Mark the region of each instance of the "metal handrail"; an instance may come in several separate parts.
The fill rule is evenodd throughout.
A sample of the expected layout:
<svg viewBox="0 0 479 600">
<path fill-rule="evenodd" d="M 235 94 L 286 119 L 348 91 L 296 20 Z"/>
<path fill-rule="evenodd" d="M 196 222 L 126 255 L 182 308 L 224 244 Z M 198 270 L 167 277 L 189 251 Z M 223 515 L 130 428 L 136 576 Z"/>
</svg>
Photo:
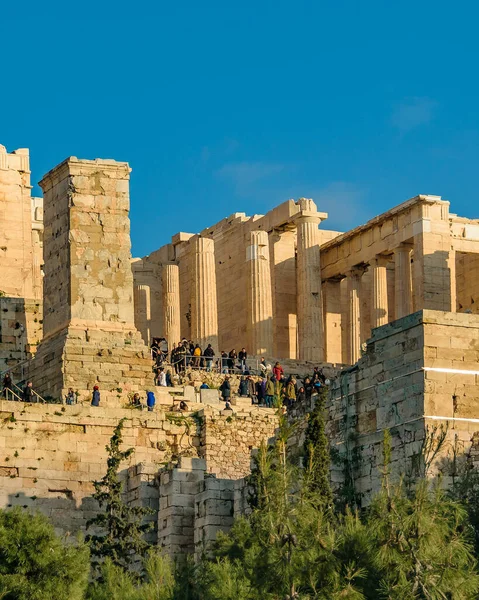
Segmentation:
<svg viewBox="0 0 479 600">
<path fill-rule="evenodd" d="M 22 400 L 20 401 L 24 401 L 23 397 L 24 391 L 16 384 L 12 382 L 12 386 L 18 391 L 18 394 L 12 391 L 14 390 L 10 388 L 5 388 L 3 389 L 8 389 L 18 398 Z M 40 403 L 45 403 L 45 399 L 32 388 L 32 394 L 37 397 L 37 401 L 42 402 Z"/>
<path fill-rule="evenodd" d="M 10 388 L 4 388 L 4 391 L 6 400 L 9 400 L 9 395 L 10 393 L 12 397 L 11 399 L 12 401 L 16 400 L 17 401 L 23 401 L 23 399 L 19 396 Z"/>
<path fill-rule="evenodd" d="M 27 364 L 31 362 L 31 359 L 27 359 L 25 360 L 20 362 L 15 365 L 11 366 L 8 368 L 2 371 L 0 371 L 0 376 L 2 379 L 4 375 L 10 372 L 14 372 L 15 371 L 20 367 L 22 367 Z"/>
<path fill-rule="evenodd" d="M 187 367 L 196 370 L 205 370 L 209 369 L 206 365 L 202 366 L 196 362 L 207 361 L 212 361 L 211 371 L 220 373 L 224 370 L 229 371 L 230 368 L 227 363 L 230 357 L 222 357 L 221 355 L 209 356 L 202 355 L 198 356 L 188 354 L 175 361 L 171 361 L 167 363 L 171 366 L 181 364 L 186 368 Z M 245 370 L 259 372 L 259 360 L 256 358 L 247 358 Z M 233 372 L 241 373 L 242 369 L 238 364 L 239 360 L 237 357 L 234 361 Z"/>
</svg>

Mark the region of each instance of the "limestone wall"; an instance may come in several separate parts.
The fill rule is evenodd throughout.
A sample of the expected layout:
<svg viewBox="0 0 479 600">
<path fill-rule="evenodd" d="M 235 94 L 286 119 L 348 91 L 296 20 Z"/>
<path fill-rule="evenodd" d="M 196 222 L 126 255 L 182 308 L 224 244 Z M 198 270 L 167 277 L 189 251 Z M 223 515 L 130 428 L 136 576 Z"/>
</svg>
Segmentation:
<svg viewBox="0 0 479 600">
<path fill-rule="evenodd" d="M 34 267 L 32 229 L 32 206 L 30 177 L 29 154 L 28 149 L 23 148 L 7 154 L 6 148 L 0 145 L 0 215 L 1 219 L 0 236 L 0 289 L 6 296 L 19 297 L 31 299 L 41 297 L 41 290 L 35 289 L 34 281 L 38 281 L 40 264 L 35 265 L 36 273 Z"/>
<path fill-rule="evenodd" d="M 10 368 L 15 370 L 14 380 L 23 379 L 22 371 L 14 369 L 18 363 L 23 362 L 32 357 L 42 336 L 42 313 L 40 301 L 28 300 L 21 298 L 14 298 L 0 297 L 0 372 Z"/>
<path fill-rule="evenodd" d="M 160 410 L 151 413 L 125 409 L 98 408 L 81 405 L 68 406 L 50 405 L 26 405 L 22 403 L 0 401 L 0 508 L 17 505 L 40 511 L 49 516 L 58 530 L 74 532 L 84 530 L 86 521 L 93 515 L 96 508 L 91 496 L 94 490 L 91 481 L 102 478 L 106 468 L 106 446 L 119 420 L 126 417 L 123 439 L 125 447 L 134 447 L 135 452 L 125 465 L 126 498 L 130 503 L 146 505 L 160 512 L 168 506 L 184 506 L 184 498 L 180 495 L 173 504 L 160 500 L 170 494 L 167 488 L 159 489 L 157 475 L 164 465 L 180 455 L 206 458 L 202 472 L 222 474 L 230 479 L 239 479 L 249 473 L 249 458 L 251 449 L 273 435 L 276 418 L 271 411 L 257 410 L 231 419 L 218 411 L 207 409 L 187 418 L 176 413 L 172 417 Z M 194 533 L 192 528 L 190 534 L 191 549 L 194 550 Z M 169 535 L 162 524 L 158 530 L 164 537 Z M 175 485 L 171 493 L 186 494 Z M 159 523 L 156 511 L 153 520 Z M 191 481 L 189 474 L 183 481 Z"/>
<path fill-rule="evenodd" d="M 384 430 L 389 429 L 393 440 L 392 469 L 396 477 L 402 474 L 413 477 L 420 473 L 418 459 L 424 448 L 424 440 L 438 427 L 443 426 L 447 432 L 446 442 L 431 471 L 443 470 L 445 484 L 453 471 L 454 455 L 462 456 L 476 444 L 479 413 L 478 405 L 479 391 L 479 317 L 475 315 L 432 311 L 421 311 L 374 330 L 365 354 L 356 365 L 345 371 L 334 381 L 328 406 L 328 433 L 342 460 L 333 466 L 333 479 L 338 483 L 343 480 L 347 464 L 354 474 L 356 491 L 362 502 L 367 504 L 373 494 L 379 490 Z"/>
</svg>

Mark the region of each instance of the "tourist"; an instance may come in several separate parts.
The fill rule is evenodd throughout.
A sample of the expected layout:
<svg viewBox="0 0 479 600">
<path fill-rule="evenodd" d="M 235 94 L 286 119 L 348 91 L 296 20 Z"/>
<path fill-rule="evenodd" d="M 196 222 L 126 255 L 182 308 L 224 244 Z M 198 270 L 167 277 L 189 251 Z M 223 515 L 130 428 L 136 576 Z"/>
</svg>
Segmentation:
<svg viewBox="0 0 479 600">
<path fill-rule="evenodd" d="M 100 393 L 99 388 L 96 384 L 93 389 L 91 405 L 92 406 L 98 407 L 100 404 Z"/>
<path fill-rule="evenodd" d="M 201 348 L 200 348 L 199 344 L 196 344 L 194 348 L 193 354 L 194 358 L 193 367 L 198 368 L 200 367 L 200 363 L 202 352 Z"/>
<path fill-rule="evenodd" d="M 208 345 L 204 352 L 204 355 L 206 359 L 206 370 L 207 372 L 211 372 L 211 371 L 213 360 L 214 355 L 215 357 L 215 353 L 213 349 L 211 344 L 208 344 Z"/>
<path fill-rule="evenodd" d="M 228 355 L 225 351 L 221 351 L 221 373 L 226 374 L 227 374 L 228 370 Z"/>
<path fill-rule="evenodd" d="M 184 400 L 182 400 L 180 401 L 179 410 L 182 411 L 188 411 L 188 406 Z"/>
<path fill-rule="evenodd" d="M 276 381 L 279 382 L 282 380 L 284 373 L 283 367 L 280 364 L 278 360 L 273 368 L 273 373 Z"/>
<path fill-rule="evenodd" d="M 229 352 L 228 359 L 228 366 L 229 372 L 230 374 L 234 373 L 235 363 L 237 356 L 235 349 L 233 349 Z"/>
<path fill-rule="evenodd" d="M 261 375 L 266 376 L 267 370 L 267 366 L 266 361 L 264 357 L 262 357 L 259 366 Z"/>
<path fill-rule="evenodd" d="M 296 381 L 292 376 L 289 380 L 285 389 L 285 406 L 290 407 L 292 406 L 296 399 L 296 390 L 295 385 Z"/>
<path fill-rule="evenodd" d="M 239 385 L 238 394 L 241 397 L 247 397 L 248 395 L 248 383 L 245 376 L 241 376 Z"/>
<path fill-rule="evenodd" d="M 31 381 L 29 381 L 25 387 L 23 393 L 23 398 L 25 402 L 31 403 L 36 401 L 36 397 L 34 395 Z"/>
<path fill-rule="evenodd" d="M 313 386 L 309 377 L 306 377 L 304 381 L 304 388 L 306 399 L 310 400 L 313 390 Z"/>
<path fill-rule="evenodd" d="M 251 399 L 251 403 L 254 404 L 256 403 L 256 390 L 255 383 L 253 379 L 249 374 L 246 379 L 248 388 L 247 390 L 247 394 Z"/>
<path fill-rule="evenodd" d="M 168 343 L 166 339 L 162 337 L 162 338 L 159 339 L 159 344 L 160 356 L 162 357 L 162 361 L 163 363 L 166 359 L 168 354 Z"/>
<path fill-rule="evenodd" d="M 226 401 L 230 399 L 231 393 L 231 387 L 228 375 L 227 375 L 219 388 L 222 396 L 223 401 L 227 402 Z"/>
<path fill-rule="evenodd" d="M 131 401 L 131 405 L 132 407 L 141 409 L 142 407 L 141 401 L 139 393 L 134 393 L 133 397 Z"/>
<path fill-rule="evenodd" d="M 225 404 L 225 409 L 223 410 L 231 410 L 232 412 L 232 407 L 229 401 L 226 401 Z"/>
<path fill-rule="evenodd" d="M 10 372 L 7 372 L 4 377 L 3 380 L 3 393 L 4 397 L 8 399 L 8 394 L 9 390 L 10 392 L 12 391 L 13 383 L 12 378 Z M 13 397 L 13 394 L 10 395 Z"/>
<path fill-rule="evenodd" d="M 177 374 L 182 372 L 185 370 L 186 366 L 187 349 L 186 342 L 183 344 L 179 344 L 179 345 L 176 352 L 177 358 L 177 363 L 178 367 Z"/>
<path fill-rule="evenodd" d="M 162 366 L 159 370 L 158 377 L 158 386 L 162 387 L 166 387 L 167 385 L 167 380 L 165 371 L 163 367 Z"/>
<path fill-rule="evenodd" d="M 268 376 L 266 380 L 265 393 L 265 401 L 266 407 L 271 408 L 273 407 L 274 391 L 274 384 L 270 376 Z"/>
<path fill-rule="evenodd" d="M 299 389 L 299 390 L 296 397 L 296 402 L 299 403 L 303 402 L 306 400 L 306 396 L 305 389 L 302 385 Z"/>
<path fill-rule="evenodd" d="M 247 371 L 246 370 L 247 352 L 245 348 L 242 348 L 238 355 L 238 358 L 240 362 L 240 367 L 243 372 Z"/>
<path fill-rule="evenodd" d="M 72 405 L 76 403 L 76 395 L 73 389 L 74 388 L 70 388 L 69 387 L 68 392 L 65 398 L 65 401 L 67 405 Z"/>
<path fill-rule="evenodd" d="M 207 383 L 205 382 L 203 382 L 200 387 L 200 389 L 210 389 Z"/>
<path fill-rule="evenodd" d="M 152 412 L 154 408 L 156 401 L 154 393 L 152 391 L 148 391 L 147 394 L 147 408 L 149 412 Z"/>
<path fill-rule="evenodd" d="M 264 377 L 262 380 L 258 380 L 255 385 L 255 389 L 256 397 L 258 405 L 262 405 L 264 400 L 264 395 L 266 379 Z"/>
</svg>

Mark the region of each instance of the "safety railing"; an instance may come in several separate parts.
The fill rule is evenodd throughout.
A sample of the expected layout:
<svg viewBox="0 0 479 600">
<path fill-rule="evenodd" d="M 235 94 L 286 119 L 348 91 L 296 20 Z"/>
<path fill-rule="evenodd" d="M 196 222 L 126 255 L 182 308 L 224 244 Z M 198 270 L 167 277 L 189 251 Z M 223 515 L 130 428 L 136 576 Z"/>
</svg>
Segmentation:
<svg viewBox="0 0 479 600">
<path fill-rule="evenodd" d="M 25 402 L 40 403 L 46 403 L 45 399 L 37 392 L 32 388 L 30 388 L 32 399 L 33 400 L 27 401 L 24 398 L 24 391 L 21 387 L 16 384 L 12 383 L 10 388 L 5 387 L 3 390 L 4 397 L 8 400 L 12 400 Z"/>
<path fill-rule="evenodd" d="M 229 357 L 213 356 L 213 357 L 202 355 L 197 356 L 188 354 L 188 355 L 177 358 L 173 355 L 168 364 L 173 367 L 176 372 L 180 372 L 189 369 L 228 374 L 241 374 L 245 373 L 256 374 L 260 374 L 260 367 L 258 359 L 248 359 L 241 361 L 237 358 Z"/>
</svg>

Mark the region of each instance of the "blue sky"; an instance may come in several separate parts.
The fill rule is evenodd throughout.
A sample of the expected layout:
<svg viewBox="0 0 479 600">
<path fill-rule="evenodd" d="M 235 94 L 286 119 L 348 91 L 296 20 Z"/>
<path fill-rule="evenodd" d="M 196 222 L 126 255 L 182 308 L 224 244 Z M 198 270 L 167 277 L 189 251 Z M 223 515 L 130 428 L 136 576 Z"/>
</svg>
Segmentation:
<svg viewBox="0 0 479 600">
<path fill-rule="evenodd" d="M 176 231 L 196 232 L 235 212 L 264 213 L 287 198 L 312 197 L 330 217 L 323 227 L 344 231 L 419 193 L 436 194 L 452 202 L 451 211 L 478 219 L 479 157 L 478 3 L 471 2 L 387 1 L 281 2 L 257 1 L 61 2 L 10 2 L 0 13 L 1 64 L 0 73 L 0 141 L 10 151 L 18 147 L 30 147 L 33 182 L 67 156 L 112 158 L 128 161 L 132 167 L 131 204 L 133 255 L 142 256 L 168 242 Z"/>
</svg>

